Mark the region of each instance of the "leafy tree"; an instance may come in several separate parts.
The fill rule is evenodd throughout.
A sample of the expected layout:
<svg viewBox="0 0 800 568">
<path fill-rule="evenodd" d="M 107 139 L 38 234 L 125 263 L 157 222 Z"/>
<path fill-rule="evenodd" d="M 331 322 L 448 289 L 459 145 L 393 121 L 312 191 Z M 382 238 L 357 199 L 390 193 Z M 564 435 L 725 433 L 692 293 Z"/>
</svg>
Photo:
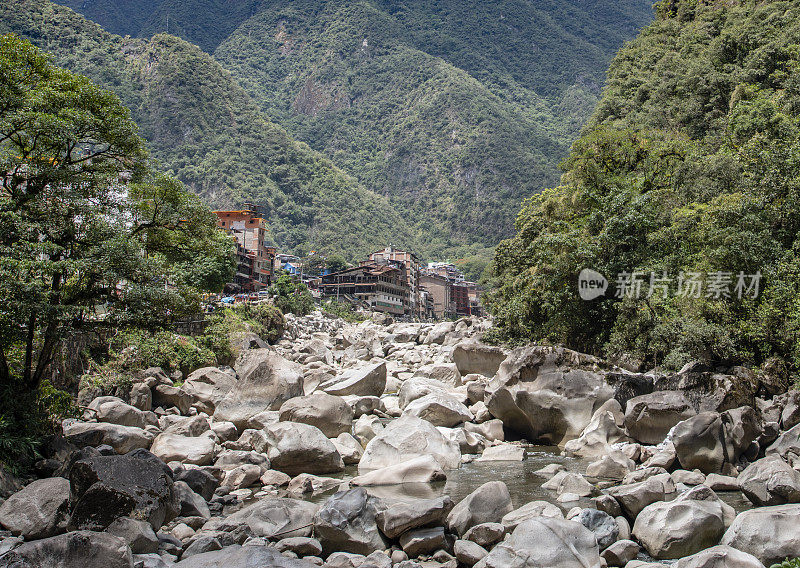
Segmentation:
<svg viewBox="0 0 800 568">
<path fill-rule="evenodd" d="M 269 292 L 274 301 L 274 305 L 284 314 L 291 313 L 297 315 L 306 315 L 312 311 L 314 304 L 312 295 L 304 283 L 296 282 L 287 274 L 283 272 L 278 278 L 274 284 L 269 288 Z"/>
<path fill-rule="evenodd" d="M 3 418 L 13 423 L 24 419 L 27 409 L 11 403 L 40 393 L 50 363 L 60 341 L 73 330 L 114 324 L 159 326 L 173 317 L 196 310 L 202 290 L 217 290 L 233 274 L 233 246 L 220 237 L 212 214 L 174 180 L 151 172 L 145 147 L 127 110 L 115 95 L 96 86 L 86 78 L 55 67 L 44 54 L 27 41 L 6 34 L 0 37 L 0 265 L 0 387 L 20 398 L 4 398 Z"/>
</svg>

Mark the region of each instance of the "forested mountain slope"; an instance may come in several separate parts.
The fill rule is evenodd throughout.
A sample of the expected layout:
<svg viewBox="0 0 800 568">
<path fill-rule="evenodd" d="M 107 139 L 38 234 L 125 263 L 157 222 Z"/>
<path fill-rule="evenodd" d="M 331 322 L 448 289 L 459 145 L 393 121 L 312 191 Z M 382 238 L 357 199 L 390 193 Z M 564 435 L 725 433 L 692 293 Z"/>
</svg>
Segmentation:
<svg viewBox="0 0 800 568">
<path fill-rule="evenodd" d="M 239 207 L 246 200 L 261 205 L 270 224 L 275 243 L 286 249 L 330 249 L 358 255 L 389 241 L 413 247 L 403 220 L 385 199 L 367 190 L 307 146 L 292 139 L 284 130 L 268 120 L 231 76 L 207 54 L 183 40 L 162 33 L 148 40 L 124 38 L 108 33 L 67 8 L 42 0 L 24 0 L 0 5 L 0 33 L 15 32 L 53 54 L 55 63 L 84 74 L 117 93 L 131 110 L 154 155 L 163 166 L 215 207 Z"/>
<path fill-rule="evenodd" d="M 145 22 L 134 16 L 124 33 L 143 36 L 168 29 L 210 51 L 227 68 L 266 114 L 296 137 L 325 154 L 369 188 L 387 196 L 416 226 L 416 230 L 433 249 L 466 252 L 492 246 L 510 232 L 519 201 L 558 180 L 558 163 L 595 106 L 607 63 L 617 48 L 651 18 L 649 0 L 579 0 L 555 1 L 507 0 L 492 3 L 449 0 L 437 2 L 378 0 L 249 0 L 129 0 L 118 5 L 138 14 L 151 11 Z M 64 0 L 102 24 L 116 22 L 114 5 L 105 0 Z"/>
<path fill-rule="evenodd" d="M 695 358 L 708 363 L 770 363 L 772 370 L 800 365 L 800 122 L 800 6 L 797 2 L 746 0 L 700 3 L 687 0 L 665 0 L 658 5 L 657 19 L 617 55 L 610 67 L 607 87 L 593 119 L 572 150 L 561 185 L 527 201 L 517 219 L 517 236 L 498 246 L 496 264 L 497 291 L 493 307 L 505 338 L 537 338 L 619 356 L 643 368 L 659 364 L 675 368 Z M 607 295 L 591 301 L 581 301 L 577 287 L 578 273 L 585 268 L 596 269 L 612 281 Z M 642 293 L 613 297 L 625 288 L 614 284 L 622 272 L 642 274 Z M 687 293 L 687 281 L 699 273 L 700 291 Z M 666 280 L 649 295 L 651 273 Z M 750 275 L 761 274 L 757 291 Z"/>
</svg>

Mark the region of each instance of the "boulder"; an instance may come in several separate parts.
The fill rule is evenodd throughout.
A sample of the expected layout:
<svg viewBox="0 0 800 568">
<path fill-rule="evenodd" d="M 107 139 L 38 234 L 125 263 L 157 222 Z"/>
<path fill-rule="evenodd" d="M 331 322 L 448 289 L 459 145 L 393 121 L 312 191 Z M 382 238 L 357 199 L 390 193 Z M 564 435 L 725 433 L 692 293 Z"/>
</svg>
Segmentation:
<svg viewBox="0 0 800 568">
<path fill-rule="evenodd" d="M 267 426 L 265 430 L 269 446 L 268 455 L 272 468 L 291 475 L 302 473 L 322 474 L 338 472 L 344 470 L 344 464 L 342 458 L 330 440 L 315 426 L 291 422 L 281 422 Z"/>
<path fill-rule="evenodd" d="M 539 517 L 564 518 L 562 511 L 557 505 L 544 501 L 532 501 L 523 506 L 508 513 L 503 516 L 500 522 L 506 527 L 506 532 L 511 532 L 521 523 L 530 519 Z"/>
<path fill-rule="evenodd" d="M 719 414 L 712 411 L 698 413 L 699 414 L 677 424 L 674 429 L 672 439 L 676 452 L 677 457 L 682 467 L 689 470 L 698 469 L 705 473 L 720 473 L 726 461 L 726 451 L 722 421 Z"/>
<path fill-rule="evenodd" d="M 143 554 L 156 553 L 158 550 L 159 540 L 152 528 L 147 522 L 129 518 L 130 517 L 123 517 L 116 520 L 107 528 L 105 532 L 123 539 L 130 546 L 131 550 L 134 554 Z"/>
<path fill-rule="evenodd" d="M 693 362 L 686 365 L 676 374 L 656 377 L 654 384 L 654 391 L 679 391 L 685 394 L 696 410 L 722 412 L 728 410 L 745 406 L 750 407 L 755 407 L 755 393 L 759 382 L 752 371 L 741 367 L 733 368 L 731 374 L 718 373 L 710 370 L 704 364 Z"/>
<path fill-rule="evenodd" d="M 213 463 L 215 455 L 215 441 L 209 436 L 190 437 L 167 433 L 161 433 L 155 439 L 151 447 L 151 452 L 165 462 L 177 461 L 182 463 L 203 466 Z"/>
<path fill-rule="evenodd" d="M 663 501 L 676 492 L 675 484 L 668 473 L 662 473 L 651 477 L 641 482 L 620 485 L 606 490 L 607 493 L 618 501 L 623 510 L 630 519 L 635 519 L 644 508 L 653 503 Z"/>
<path fill-rule="evenodd" d="M 156 407 L 161 407 L 165 409 L 173 407 L 177 408 L 182 415 L 187 415 L 192 404 L 192 398 L 180 388 L 165 384 L 158 384 L 152 390 L 152 404 Z"/>
<path fill-rule="evenodd" d="M 143 450 L 122 456 L 99 456 L 77 461 L 73 466 L 70 473 L 71 492 L 77 498 L 69 524 L 69 528 L 103 530 L 119 517 L 126 516 L 147 521 L 155 531 L 178 514 L 178 503 L 169 469 L 156 456 Z"/>
<path fill-rule="evenodd" d="M 63 424 L 63 432 L 66 440 L 78 447 L 107 445 L 112 447 L 119 454 L 124 454 L 139 448 L 148 449 L 153 441 L 154 435 L 138 427 L 117 425 L 109 423 L 90 423 L 71 420 L 65 420 Z"/>
<path fill-rule="evenodd" d="M 180 481 L 174 481 L 174 488 L 178 502 L 178 514 L 183 517 L 201 517 L 208 520 L 211 516 L 210 511 L 205 499 L 199 494 L 194 491 L 186 482 Z"/>
<path fill-rule="evenodd" d="M 615 542 L 605 549 L 601 554 L 607 565 L 614 567 L 624 567 L 629 562 L 636 559 L 641 547 L 636 543 L 630 540 L 620 540 Z"/>
<path fill-rule="evenodd" d="M 234 373 L 224 371 L 215 367 L 203 367 L 192 372 L 180 388 L 192 400 L 192 405 L 200 411 L 210 415 L 214 414 L 216 407 L 237 384 L 237 379 Z"/>
<path fill-rule="evenodd" d="M 152 392 L 149 386 L 143 383 L 136 383 L 131 387 L 130 396 L 130 404 L 140 410 L 147 412 L 152 410 Z"/>
<path fill-rule="evenodd" d="M 378 411 L 382 411 L 384 408 L 383 403 L 381 398 L 376 396 L 366 396 L 348 395 L 342 398 L 345 400 L 352 410 L 354 418 L 359 418 L 360 416 L 372 414 Z"/>
<path fill-rule="evenodd" d="M 198 437 L 211 430 L 210 425 L 206 416 L 202 414 L 189 417 L 173 417 L 174 419 L 169 421 L 169 425 L 162 429 L 164 433 L 171 434 L 178 436 L 193 437 Z M 165 416 L 163 422 L 167 423 Z"/>
<path fill-rule="evenodd" d="M 692 490 L 668 502 L 656 502 L 645 507 L 636 518 L 632 533 L 655 559 L 676 559 L 693 554 L 718 543 L 725 531 L 725 512 L 719 499 L 694 498 L 705 496 L 703 491 Z"/>
<path fill-rule="evenodd" d="M 376 515 L 385 508 L 381 500 L 370 496 L 364 489 L 359 488 L 336 493 L 326 501 L 314 517 L 314 535 L 320 542 L 326 554 L 339 551 L 365 555 L 377 550 L 387 549 L 387 543 L 377 526 Z"/>
<path fill-rule="evenodd" d="M 493 545 L 502 540 L 506 533 L 506 527 L 500 523 L 484 523 L 473 526 L 463 536 L 464 539 L 474 542 L 489 550 Z"/>
<path fill-rule="evenodd" d="M 133 406 L 126 403 L 121 399 L 111 396 L 103 396 L 95 399 L 87 406 L 87 414 L 92 418 L 96 418 L 97 421 L 125 426 L 131 426 L 144 429 L 147 425 L 157 425 L 157 421 L 156 416 L 152 413 L 143 411 Z"/>
<path fill-rule="evenodd" d="M 506 514 L 510 513 L 513 509 L 511 498 L 507 486 L 501 481 L 492 481 L 484 484 L 471 493 L 456 505 L 447 516 L 446 525 L 449 529 L 459 535 L 463 535 L 471 527 L 482 523 L 493 522 L 500 522 Z"/>
<path fill-rule="evenodd" d="M 469 432 L 479 434 L 489 441 L 504 441 L 505 437 L 502 420 L 497 419 L 492 419 L 480 424 L 475 424 L 471 422 L 464 423 L 465 430 Z"/>
<path fill-rule="evenodd" d="M 578 438 L 568 441 L 564 447 L 566 453 L 586 457 L 603 456 L 612 451 L 612 445 L 629 441 L 628 437 L 620 427 L 623 421 L 622 410 L 619 403 L 614 399 L 610 399 L 597 409 L 588 424 Z"/>
<path fill-rule="evenodd" d="M 594 487 L 579 474 L 572 472 L 562 471 L 540 486 L 544 489 L 556 491 L 560 495 L 564 493 L 569 493 L 574 494 L 580 497 L 587 497 L 592 495 L 594 491 Z"/>
<path fill-rule="evenodd" d="M 386 386 L 387 371 L 385 361 L 346 370 L 340 375 L 319 385 L 319 389 L 329 394 L 341 396 L 348 395 L 371 396 L 381 396 Z"/>
<path fill-rule="evenodd" d="M 406 406 L 404 410 L 404 415 L 415 416 L 426 420 L 435 426 L 452 427 L 462 423 L 471 421 L 474 417 L 472 413 L 464 405 L 451 395 L 440 393 L 432 393 L 415 400 Z"/>
<path fill-rule="evenodd" d="M 781 428 L 787 431 L 800 423 L 800 390 L 795 389 L 789 391 L 786 395 L 786 401 L 781 416 Z"/>
<path fill-rule="evenodd" d="M 400 408 L 405 409 L 409 404 L 430 394 L 440 394 L 449 396 L 452 391 L 452 387 L 438 380 L 422 377 L 412 377 L 403 382 L 398 392 L 398 400 Z"/>
<path fill-rule="evenodd" d="M 745 495 L 755 506 L 776 505 L 800 502 L 800 472 L 796 471 L 777 455 L 770 455 L 751 464 L 738 475 L 738 484 Z"/>
<path fill-rule="evenodd" d="M 480 457 L 475 461 L 479 462 L 494 461 L 523 461 L 525 456 L 525 451 L 524 447 L 512 444 L 502 443 L 494 446 L 486 447 Z"/>
<path fill-rule="evenodd" d="M 22 488 L 21 482 L 14 476 L 4 469 L 3 465 L 0 463 L 0 499 L 6 498 L 8 497 Z"/>
<path fill-rule="evenodd" d="M 676 391 L 658 391 L 650 394 L 634 397 L 627 402 L 624 423 L 628 434 L 639 442 L 646 444 L 657 444 L 662 442 L 673 427 L 677 424 L 694 416 L 696 412 L 690 401 L 683 393 Z"/>
<path fill-rule="evenodd" d="M 319 505 L 305 501 L 296 499 L 272 497 L 264 497 L 232 514 L 219 523 L 218 530 L 231 531 L 245 525 L 254 536 L 269 538 L 307 537 L 311 535 L 314 516 L 319 509 Z"/>
<path fill-rule="evenodd" d="M 287 493 L 295 495 L 299 495 L 311 493 L 325 492 L 333 488 L 341 486 L 343 484 L 342 480 L 334 478 L 311 475 L 313 474 L 302 473 L 290 480 L 287 487 Z"/>
<path fill-rule="evenodd" d="M 21 490 L 11 496 L 0 505 L 0 525 L 11 532 L 15 536 L 20 536 L 27 540 L 33 540 L 51 537 L 65 531 L 69 515 L 70 501 L 70 482 L 62 477 L 35 480 Z"/>
<path fill-rule="evenodd" d="M 0 557 L 0 568 L 134 568 L 131 551 L 125 540 L 107 533 L 87 531 L 76 531 L 52 537 L 24 543 Z"/>
<path fill-rule="evenodd" d="M 341 456 L 345 465 L 349 465 L 358 464 L 362 457 L 364 448 L 361 445 L 350 433 L 342 433 L 335 438 L 331 438 L 331 441 Z"/>
<path fill-rule="evenodd" d="M 232 421 L 241 432 L 247 427 L 251 418 L 265 411 L 272 410 L 277 411 L 286 400 L 303 395 L 303 378 L 299 366 L 283 358 L 270 348 L 247 350 L 238 359 L 235 366 L 236 373 L 240 377 L 235 389 L 229 392 L 217 405 L 214 414 L 215 421 Z"/>
<path fill-rule="evenodd" d="M 601 457 L 587 466 L 586 476 L 590 477 L 613 480 L 621 480 L 632 471 L 636 468 L 635 463 L 619 450 L 609 450 L 609 453 Z"/>
<path fill-rule="evenodd" d="M 446 547 L 446 538 L 443 526 L 415 529 L 402 534 L 399 539 L 399 543 L 405 553 L 411 558 L 415 558 L 424 555 L 428 555 L 438 550 Z"/>
<path fill-rule="evenodd" d="M 479 374 L 488 377 L 493 377 L 497 372 L 501 364 L 505 359 L 507 354 L 502 348 L 473 341 L 464 341 L 454 346 L 452 354 L 452 358 L 459 372 L 463 376 L 469 374 Z"/>
<path fill-rule="evenodd" d="M 459 468 L 461 460 L 461 453 L 457 444 L 448 439 L 435 427 L 427 421 L 411 416 L 404 416 L 392 422 L 367 444 L 358 468 L 360 474 L 376 469 L 387 467 L 422 456 L 429 455 L 434 457 L 442 469 L 446 471 Z"/>
<path fill-rule="evenodd" d="M 552 444 L 562 444 L 579 436 L 590 422 L 596 410 L 613 396 L 613 390 L 605 383 L 602 374 L 588 368 L 591 358 L 566 349 L 536 346 L 515 348 L 500 367 L 496 375 L 487 387 L 487 407 L 492 415 L 502 420 L 506 428 L 516 431 L 531 441 Z"/>
<path fill-rule="evenodd" d="M 767 566 L 789 559 L 800 557 L 800 537 L 797 530 L 800 525 L 800 504 L 787 504 L 753 509 L 739 513 L 722 538 L 721 543 L 752 555 Z"/>
<path fill-rule="evenodd" d="M 377 486 L 410 483 L 429 483 L 446 480 L 446 474 L 433 456 L 429 455 L 423 455 L 397 464 L 370 471 L 354 478 L 349 482 L 354 486 Z"/>
<path fill-rule="evenodd" d="M 200 553 L 174 564 L 173 568 L 304 568 L 316 568 L 315 564 L 301 559 L 291 558 L 282 554 L 277 549 L 264 546 L 247 546 L 234 545 L 225 547 L 220 550 Z"/>
<path fill-rule="evenodd" d="M 456 558 L 460 563 L 470 567 L 474 566 L 488 554 L 488 551 L 474 542 L 463 540 L 456 540 L 454 544 L 453 551 Z"/>
<path fill-rule="evenodd" d="M 340 434 L 350 432 L 354 415 L 353 409 L 342 397 L 330 395 L 324 392 L 316 392 L 310 395 L 291 399 L 283 403 L 280 409 L 280 421 L 308 424 L 316 427 L 324 433 L 326 437 L 334 438 Z"/>
<path fill-rule="evenodd" d="M 185 482 L 192 491 L 198 494 L 206 501 L 210 501 L 219 485 L 219 480 L 209 472 L 204 469 L 194 468 L 189 469 L 183 469 L 174 475 L 175 482 Z"/>
<path fill-rule="evenodd" d="M 766 455 L 776 455 L 787 458 L 790 453 L 800 456 L 800 424 L 799 424 L 782 433 L 766 450 Z"/>
<path fill-rule="evenodd" d="M 619 528 L 617 523 L 613 517 L 606 513 L 595 509 L 588 508 L 582 510 L 573 520 L 578 521 L 595 535 L 600 550 L 604 550 L 617 541 L 619 534 Z"/>
<path fill-rule="evenodd" d="M 514 529 L 513 533 L 491 551 L 483 560 L 485 568 L 556 568 L 572 566 L 579 566 L 587 568 L 600 566 L 600 559 L 598 547 L 594 534 L 579 523 L 557 518 L 539 517 L 524 521 Z"/>
<path fill-rule="evenodd" d="M 718 545 L 706 549 L 690 556 L 684 557 L 673 564 L 674 568 L 764 568 L 764 565 L 754 556 L 726 545 Z"/>
<path fill-rule="evenodd" d="M 407 502 L 398 502 L 377 513 L 376 518 L 377 525 L 381 532 L 389 538 L 393 539 L 410 530 L 421 527 L 441 523 L 453 508 L 453 503 L 448 495 L 431 499 L 420 499 Z"/>
<path fill-rule="evenodd" d="M 454 322 L 448 321 L 444 321 L 436 324 L 428 333 L 425 338 L 424 343 L 428 345 L 433 344 L 443 344 L 447 336 L 455 331 L 455 326 Z"/>
<path fill-rule="evenodd" d="M 282 539 L 276 543 L 275 548 L 281 552 L 290 551 L 300 556 L 320 556 L 322 553 L 322 547 L 318 540 L 307 537 L 293 537 Z"/>
<path fill-rule="evenodd" d="M 453 363 L 436 363 L 420 367 L 416 370 L 415 375 L 433 379 L 458 387 L 462 384 L 462 378 L 457 366 Z"/>
</svg>

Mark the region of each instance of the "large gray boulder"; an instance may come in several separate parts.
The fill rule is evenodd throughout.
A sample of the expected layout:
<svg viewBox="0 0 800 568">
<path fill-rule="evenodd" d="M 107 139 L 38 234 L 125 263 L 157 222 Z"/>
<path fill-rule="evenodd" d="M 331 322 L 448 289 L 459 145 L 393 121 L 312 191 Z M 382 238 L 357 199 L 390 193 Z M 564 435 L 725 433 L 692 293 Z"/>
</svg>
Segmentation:
<svg viewBox="0 0 800 568">
<path fill-rule="evenodd" d="M 696 412 L 690 401 L 682 392 L 674 391 L 659 391 L 632 398 L 627 402 L 624 423 L 629 435 L 641 443 L 650 444 L 656 444 L 661 443 L 672 428 L 677 424 L 694 416 Z"/>
<path fill-rule="evenodd" d="M 195 554 L 175 564 L 173 568 L 315 568 L 316 565 L 305 560 L 285 556 L 274 548 L 252 545 L 242 546 L 238 545 L 226 546 L 220 550 Z"/>
<path fill-rule="evenodd" d="M 340 375 L 320 385 L 319 389 L 329 394 L 341 396 L 349 395 L 370 396 L 381 396 L 386 386 L 387 371 L 385 361 L 346 370 Z"/>
<path fill-rule="evenodd" d="M 455 345 L 453 349 L 452 358 L 459 372 L 463 376 L 470 374 L 479 374 L 489 377 L 493 377 L 497 372 L 500 366 L 505 359 L 507 355 L 506 351 L 499 347 L 487 345 L 476 341 L 465 341 Z"/>
<path fill-rule="evenodd" d="M 674 568 L 764 568 L 764 565 L 754 556 L 726 545 L 719 545 L 708 548 L 690 556 L 684 557 L 673 564 Z"/>
<path fill-rule="evenodd" d="M 447 527 L 460 536 L 473 526 L 484 523 L 501 521 L 505 515 L 513 511 L 513 507 L 509 491 L 505 483 L 501 481 L 492 481 L 484 484 L 471 493 L 457 504 L 449 513 L 446 520 Z"/>
<path fill-rule="evenodd" d="M 786 459 L 790 453 L 800 455 L 800 424 L 799 424 L 782 433 L 766 450 L 766 455 L 778 455 Z"/>
<path fill-rule="evenodd" d="M 322 544 L 324 553 L 343 552 L 366 555 L 377 550 L 384 550 L 388 544 L 378 528 L 376 517 L 385 507 L 382 501 L 369 495 L 364 489 L 359 488 L 336 493 L 326 501 L 314 517 L 314 535 Z"/>
<path fill-rule="evenodd" d="M 214 460 L 215 454 L 215 441 L 209 436 L 188 437 L 165 432 L 156 437 L 151 447 L 151 452 L 164 462 L 178 461 L 182 463 L 203 466 L 211 464 Z"/>
<path fill-rule="evenodd" d="M 135 407 L 124 402 L 123 400 L 113 396 L 103 396 L 95 399 L 88 405 L 86 414 L 91 418 L 95 418 L 98 422 L 102 422 L 126 426 L 131 426 L 144 429 L 147 425 L 157 425 L 157 420 L 156 415 L 150 412 L 145 412 Z"/>
<path fill-rule="evenodd" d="M 564 568 L 568 567 L 599 568 L 600 564 L 599 550 L 594 534 L 578 522 L 548 517 L 539 517 L 524 521 L 516 527 L 511 535 L 495 546 L 483 560 L 485 568 Z"/>
<path fill-rule="evenodd" d="M 308 424 L 316 427 L 320 430 L 329 438 L 335 438 L 341 434 L 350 432 L 354 415 L 353 409 L 342 397 L 330 395 L 324 392 L 316 392 L 310 395 L 294 398 L 284 402 L 280 409 L 280 420 L 284 421 Z"/>
<path fill-rule="evenodd" d="M 434 457 L 444 471 L 456 469 L 460 466 L 461 454 L 458 444 L 448 439 L 429 422 L 413 416 L 404 416 L 393 421 L 368 443 L 358 467 L 359 473 L 363 474 L 372 470 L 390 466 L 422 456 L 429 455 Z"/>
<path fill-rule="evenodd" d="M 441 523 L 453 508 L 453 503 L 449 496 L 445 496 L 429 499 L 419 499 L 406 502 L 398 502 L 379 512 L 376 516 L 377 525 L 383 534 L 392 539 L 411 529 Z"/>
<path fill-rule="evenodd" d="M 429 455 L 424 455 L 398 464 L 371 471 L 353 478 L 350 482 L 352 486 L 379 486 L 409 483 L 429 483 L 446 480 L 446 474 L 433 456 Z"/>
<path fill-rule="evenodd" d="M 589 423 L 578 438 L 568 441 L 563 448 L 569 454 L 585 457 L 605 456 L 613 450 L 612 445 L 631 441 L 621 427 L 624 418 L 620 404 L 614 399 L 610 399 L 596 410 Z"/>
<path fill-rule="evenodd" d="M 273 538 L 307 537 L 311 535 L 314 516 L 319 509 L 319 505 L 306 501 L 295 499 L 272 497 L 264 497 L 229 516 L 219 523 L 218 530 L 232 531 L 245 525 L 255 536 Z"/>
<path fill-rule="evenodd" d="M 615 519 L 607 513 L 592 508 L 588 508 L 582 510 L 573 520 L 577 521 L 594 533 L 600 550 L 604 550 L 617 541 L 619 534 L 619 527 Z"/>
<path fill-rule="evenodd" d="M 674 482 L 668 473 L 662 473 L 648 478 L 643 481 L 630 484 L 625 484 L 607 489 L 607 493 L 616 499 L 629 519 L 635 519 L 645 507 L 653 503 L 665 500 L 676 492 L 676 488 Z"/>
<path fill-rule="evenodd" d="M 77 461 L 73 466 L 70 473 L 71 493 L 77 498 L 69 524 L 71 529 L 103 530 L 119 517 L 126 516 L 148 521 L 155 531 L 177 515 L 179 505 L 175 494 L 170 470 L 155 456 L 143 450 L 123 456 L 99 456 Z"/>
<path fill-rule="evenodd" d="M 134 554 L 145 554 L 156 553 L 158 550 L 159 540 L 149 523 L 127 517 L 121 517 L 112 523 L 106 530 L 107 533 L 121 538 L 129 545 Z"/>
<path fill-rule="evenodd" d="M 722 502 L 707 488 L 700 487 L 690 491 L 669 502 L 656 502 L 645 507 L 636 518 L 632 533 L 655 559 L 676 559 L 693 554 L 718 543 L 725 531 L 725 522 L 726 512 Z M 713 497 L 709 498 L 709 492 Z"/>
<path fill-rule="evenodd" d="M 436 426 L 451 428 L 457 425 L 475 419 L 471 411 L 456 398 L 448 394 L 440 393 L 431 393 L 412 402 L 405 407 L 403 414 L 421 418 Z"/>
<path fill-rule="evenodd" d="M 501 520 L 501 524 L 506 527 L 507 532 L 513 531 L 518 525 L 527 520 L 540 517 L 564 518 L 563 512 L 557 505 L 544 501 L 532 501 L 504 515 Z"/>
<path fill-rule="evenodd" d="M 690 471 L 697 468 L 704 473 L 720 473 L 725 462 L 727 454 L 722 421 L 718 412 L 706 411 L 676 424 L 672 439 L 678 460 L 683 468 Z"/>
<path fill-rule="evenodd" d="M 789 559 L 800 557 L 800 536 L 797 531 L 800 526 L 800 504 L 787 504 L 777 506 L 758 508 L 742 512 L 735 519 L 722 538 L 721 544 L 730 546 L 754 556 L 767 566 Z"/>
<path fill-rule="evenodd" d="M 331 441 L 316 427 L 311 425 L 291 422 L 280 422 L 268 426 L 264 429 L 269 447 L 267 454 L 272 468 L 290 475 L 296 475 L 302 473 L 321 474 L 338 472 L 344 470 L 344 463 L 338 451 Z"/>
<path fill-rule="evenodd" d="M 565 349 L 536 346 L 516 348 L 501 365 L 496 375 L 488 385 L 486 405 L 492 415 L 502 420 L 506 427 L 520 433 L 529 440 L 553 444 L 561 444 L 578 437 L 590 422 L 596 410 L 613 397 L 614 391 L 605 381 L 602 374 L 593 369 L 594 358 Z"/>
<path fill-rule="evenodd" d="M 0 507 L 0 525 L 11 532 L 15 536 L 21 536 L 28 541 L 50 537 L 65 531 L 69 517 L 70 501 L 70 484 L 68 480 L 60 477 L 36 480 L 18 492 L 10 496 Z"/>
<path fill-rule="evenodd" d="M 44 539 L 26 542 L 0 557 L 0 568 L 133 568 L 132 552 L 125 540 L 107 533 L 87 531 L 76 531 Z"/>
<path fill-rule="evenodd" d="M 398 402 L 401 409 L 405 409 L 411 403 L 430 394 L 448 394 L 453 388 L 437 379 L 415 376 L 408 379 L 403 382 L 398 392 Z"/>
<path fill-rule="evenodd" d="M 301 369 L 298 365 L 283 358 L 270 348 L 245 350 L 236 362 L 235 369 L 239 379 L 236 385 L 217 405 L 214 414 L 215 421 L 230 421 L 241 431 L 248 427 L 249 419 L 267 410 L 277 411 L 286 400 L 303 395 L 303 381 Z"/>
<path fill-rule="evenodd" d="M 198 411 L 213 415 L 217 406 L 237 384 L 237 378 L 233 371 L 227 372 L 215 367 L 205 367 L 196 370 L 190 374 L 179 389 L 192 399 L 192 404 Z"/>
<path fill-rule="evenodd" d="M 770 455 L 751 464 L 739 474 L 738 479 L 739 486 L 747 498 L 756 506 L 775 505 L 800 502 L 800 472 L 796 471 L 777 455 Z"/>
<path fill-rule="evenodd" d="M 62 427 L 65 438 L 71 443 L 78 447 L 108 445 L 112 447 L 118 454 L 125 454 L 136 449 L 145 449 L 149 448 L 154 438 L 153 434 L 141 428 L 101 422 L 101 423 L 80 422 L 70 419 L 64 421 Z"/>
</svg>

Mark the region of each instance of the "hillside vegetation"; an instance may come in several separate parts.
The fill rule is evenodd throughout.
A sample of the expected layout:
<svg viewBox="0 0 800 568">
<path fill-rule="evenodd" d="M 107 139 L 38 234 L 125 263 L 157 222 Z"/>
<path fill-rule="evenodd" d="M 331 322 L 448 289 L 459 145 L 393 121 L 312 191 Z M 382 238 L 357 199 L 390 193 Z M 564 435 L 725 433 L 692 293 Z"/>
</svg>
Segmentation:
<svg viewBox="0 0 800 568">
<path fill-rule="evenodd" d="M 633 366 L 676 368 L 693 359 L 714 363 L 770 363 L 770 369 L 800 366 L 800 177 L 800 7 L 796 2 L 774 1 L 697 2 L 666 0 L 657 5 L 657 19 L 617 55 L 610 67 L 608 84 L 595 115 L 565 162 L 566 171 L 560 185 L 526 201 L 516 221 L 517 235 L 499 245 L 495 261 L 497 290 L 492 307 L 504 339 L 535 338 L 626 358 Z M 588 302 L 578 298 L 577 275 L 584 268 L 593 268 L 612 280 L 607 295 Z M 641 297 L 614 297 L 617 275 L 637 271 L 645 274 Z M 699 297 L 677 293 L 681 272 L 685 281 L 694 273 L 706 274 Z M 737 293 L 738 275 L 761 272 L 760 289 Z M 650 273 L 674 278 L 648 298 Z M 714 293 L 713 282 L 727 280 L 730 298 Z"/>
<path fill-rule="evenodd" d="M 145 0 L 125 2 L 129 25 L 116 16 L 122 8 L 106 0 L 63 2 L 121 33 L 144 36 L 165 30 L 198 44 L 224 65 L 268 116 L 295 137 L 324 154 L 367 187 L 387 197 L 411 221 L 425 252 L 454 256 L 483 252 L 509 234 L 521 200 L 558 181 L 558 165 L 596 104 L 607 64 L 616 49 L 651 18 L 650 1 L 630 0 L 615 2 L 592 0 L 545 1 L 511 0 L 489 3 L 448 0 L 437 2 L 269 0 L 234 2 L 219 0 Z"/>
<path fill-rule="evenodd" d="M 287 250 L 341 250 L 354 257 L 390 241 L 414 246 L 403 220 L 384 198 L 373 194 L 306 145 L 295 141 L 287 132 L 268 120 L 231 76 L 212 57 L 182 39 L 161 33 L 148 40 L 123 38 L 109 33 L 70 10 L 45 0 L 25 0 L 0 5 L 0 32 L 15 32 L 52 54 L 55 63 L 85 75 L 116 93 L 131 110 L 153 154 L 164 167 L 215 208 L 239 207 L 245 200 L 259 204 L 269 222 L 274 243 Z"/>
</svg>

